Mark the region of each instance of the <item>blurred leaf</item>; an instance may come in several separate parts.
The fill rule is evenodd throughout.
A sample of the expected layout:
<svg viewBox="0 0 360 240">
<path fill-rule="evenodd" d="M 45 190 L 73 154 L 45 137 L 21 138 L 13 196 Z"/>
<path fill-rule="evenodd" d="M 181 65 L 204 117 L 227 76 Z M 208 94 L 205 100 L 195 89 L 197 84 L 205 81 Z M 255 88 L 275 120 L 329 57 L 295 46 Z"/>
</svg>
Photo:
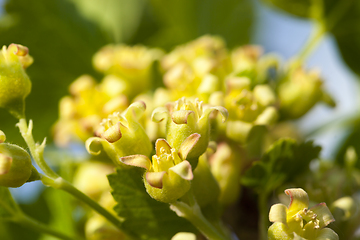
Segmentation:
<svg viewBox="0 0 360 240">
<path fill-rule="evenodd" d="M 172 236 L 181 231 L 185 232 L 190 231 L 194 231 L 192 226 L 186 220 L 179 217 L 169 209 L 169 204 L 159 202 L 151 198 L 146 191 L 142 180 L 143 170 L 136 168 L 132 168 L 128 169 L 117 169 L 117 172 L 108 176 L 109 181 L 113 191 L 112 193 L 117 204 L 114 209 L 120 217 L 124 218 L 123 227 L 139 239 L 156 240 L 166 240 L 171 239 Z"/>
<path fill-rule="evenodd" d="M 71 0 L 78 8 L 81 13 L 88 19 L 95 23 L 105 31 L 113 42 L 123 42 L 128 40 L 135 32 L 139 25 L 145 4 L 145 0 Z"/>
<path fill-rule="evenodd" d="M 0 187 L 0 221 L 2 217 L 3 218 L 8 218 L 12 216 L 18 212 L 19 210 L 18 206 L 13 199 L 10 192 L 8 188 L 4 187 Z"/>
<path fill-rule="evenodd" d="M 282 184 L 286 181 L 291 181 L 295 176 L 300 174 L 309 169 L 309 165 L 310 161 L 318 157 L 321 149 L 319 146 L 314 146 L 312 141 L 299 144 L 293 139 L 280 139 L 272 145 L 259 161 L 254 162 L 253 166 L 245 173 L 241 180 L 244 185 L 253 188 L 259 192 L 270 192 Z"/>
<path fill-rule="evenodd" d="M 229 47 L 232 47 L 243 44 L 248 43 L 251 34 L 250 30 L 253 18 L 252 1 L 248 0 L 228 0 L 226 1 L 216 0 L 150 0 L 154 14 L 159 21 L 160 29 L 151 40 L 152 44 L 155 43 L 159 46 L 169 50 L 176 45 L 192 40 L 205 34 L 220 35 L 225 39 Z"/>
<path fill-rule="evenodd" d="M 26 107 L 27 117 L 33 119 L 35 127 L 34 131 L 35 139 L 41 139 L 48 133 L 51 126 L 55 121 L 57 117 L 58 107 L 58 102 L 61 97 L 68 94 L 67 89 L 68 85 L 79 76 L 85 73 L 95 75 L 91 62 L 92 55 L 102 46 L 107 43 L 107 41 L 97 26 L 86 20 L 77 12 L 73 4 L 63 0 L 8 0 L 5 6 L 6 13 L 0 20 L 0 33 L 1 37 L 0 42 L 1 45 L 8 45 L 13 42 L 22 44 L 29 47 L 30 55 L 34 57 L 34 61 L 33 65 L 29 67 L 27 71 L 32 81 L 32 91 L 26 102 Z M 15 127 L 16 120 L 9 115 L 5 111 L 1 110 L 1 124 L 0 128 L 6 132 L 7 136 L 10 141 L 16 140 L 16 142 L 20 141 L 20 135 Z"/>
</svg>

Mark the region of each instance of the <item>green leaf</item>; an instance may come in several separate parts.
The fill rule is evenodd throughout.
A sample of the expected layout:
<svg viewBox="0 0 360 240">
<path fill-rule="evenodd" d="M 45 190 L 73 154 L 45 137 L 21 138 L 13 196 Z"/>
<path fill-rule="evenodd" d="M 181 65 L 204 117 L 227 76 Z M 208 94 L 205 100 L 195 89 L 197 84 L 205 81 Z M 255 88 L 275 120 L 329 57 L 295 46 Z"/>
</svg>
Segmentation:
<svg viewBox="0 0 360 240">
<path fill-rule="evenodd" d="M 113 190 L 112 194 L 117 204 L 114 209 L 120 217 L 125 219 L 122 226 L 123 228 L 132 233 L 139 239 L 167 240 L 169 239 L 178 232 L 193 232 L 194 228 L 186 220 L 179 217 L 169 209 L 169 204 L 159 202 L 151 198 L 146 191 L 142 180 L 143 170 L 133 167 L 135 168 L 117 169 L 115 174 L 108 175 L 109 182 Z"/>
<path fill-rule="evenodd" d="M 100 28 L 106 32 L 112 41 L 117 42 L 123 42 L 128 40 L 132 36 L 139 25 L 145 4 L 145 0 L 70 0 L 75 4 L 79 10 L 85 17 L 91 21 L 96 23 Z"/>
<path fill-rule="evenodd" d="M 205 34 L 220 35 L 225 39 L 229 47 L 232 47 L 247 43 L 250 38 L 250 30 L 253 18 L 252 1 L 248 0 L 229 0 L 225 1 L 217 0 L 199 0 L 195 1 L 191 0 L 151 0 L 152 8 L 160 26 L 158 32 L 152 37 L 152 41 L 158 46 L 169 49 L 177 45 L 194 39 Z"/>
<path fill-rule="evenodd" d="M 94 53 L 102 46 L 108 42 L 99 28 L 94 24 L 83 18 L 76 10 L 75 6 L 68 1 L 62 0 L 9 0 L 5 5 L 6 11 L 0 21 L 0 46 L 12 43 L 18 43 L 28 47 L 30 55 L 34 58 L 34 63 L 26 70 L 32 82 L 32 91 L 26 100 L 26 109 L 27 117 L 33 119 L 35 124 L 34 139 L 41 139 L 48 134 L 51 126 L 56 120 L 58 112 L 58 102 L 61 97 L 68 94 L 67 88 L 69 84 L 82 74 L 96 74 L 92 67 L 91 60 Z M 9 141 L 20 142 L 21 140 L 18 130 L 14 126 L 17 121 L 2 109 L 0 110 L 1 119 L 1 128 L 6 130 Z"/>
<path fill-rule="evenodd" d="M 294 139 L 280 139 L 272 145 L 262 157 L 260 161 L 256 161 L 246 172 L 240 181 L 246 186 L 251 187 L 260 192 L 264 191 L 269 192 L 275 189 L 286 181 L 291 181 L 296 176 L 309 169 L 309 165 L 310 161 L 318 157 L 321 149 L 319 146 L 314 146 L 312 141 L 298 144 Z"/>
<path fill-rule="evenodd" d="M 19 212 L 19 210 L 18 206 L 13 199 L 11 194 L 8 188 L 4 187 L 0 187 L 0 221 L 2 217 L 3 218 L 10 218 Z"/>
</svg>

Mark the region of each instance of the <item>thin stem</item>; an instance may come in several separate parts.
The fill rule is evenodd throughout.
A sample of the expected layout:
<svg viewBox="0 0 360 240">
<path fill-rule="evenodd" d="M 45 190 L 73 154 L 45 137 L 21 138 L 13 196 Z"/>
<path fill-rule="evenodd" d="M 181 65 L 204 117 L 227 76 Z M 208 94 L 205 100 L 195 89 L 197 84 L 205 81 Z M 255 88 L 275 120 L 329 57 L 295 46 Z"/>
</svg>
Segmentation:
<svg viewBox="0 0 360 240">
<path fill-rule="evenodd" d="M 258 208 L 260 213 L 259 222 L 259 229 L 260 239 L 262 240 L 266 240 L 268 239 L 267 234 L 269 225 L 268 214 L 268 201 L 267 203 L 268 198 L 268 194 L 265 192 L 260 194 L 259 195 L 258 204 Z"/>
<path fill-rule="evenodd" d="M 170 208 L 177 213 L 177 215 L 186 219 L 192 223 L 207 239 L 212 240 L 220 240 L 229 239 L 221 235 L 213 225 L 203 216 L 199 207 L 193 206 L 191 207 L 185 203 L 184 202 L 176 201 L 170 205 Z"/>
<path fill-rule="evenodd" d="M 306 59 L 312 52 L 319 43 L 320 41 L 323 37 L 326 32 L 326 27 L 324 23 L 322 22 L 317 22 L 315 25 L 315 27 L 310 37 L 307 42 L 298 55 L 298 61 L 301 63 L 305 61 Z"/>
<path fill-rule="evenodd" d="M 119 218 L 118 218 L 112 214 L 96 202 L 82 192 L 77 189 L 71 184 L 65 180 L 63 178 L 59 177 L 55 180 L 46 176 L 42 175 L 41 176 L 41 180 L 45 185 L 50 186 L 54 188 L 63 190 L 67 192 L 85 203 L 94 210 L 105 218 L 120 230 L 124 231 L 125 230 L 121 227 L 122 223 Z"/>
<path fill-rule="evenodd" d="M 35 143 L 32 133 L 33 124 L 31 120 L 29 122 L 29 127 L 27 124 L 26 119 L 22 118 L 17 125 L 19 128 L 21 134 L 29 148 L 30 151 L 33 158 L 36 163 L 45 174 L 50 177 L 55 179 L 59 177 L 52 169 L 48 166 L 43 157 L 43 155 L 46 139 L 44 139 L 43 143 L 40 145 Z"/>
<path fill-rule="evenodd" d="M 231 239 L 220 231 L 206 219 L 202 213 L 200 208 L 196 201 L 191 189 L 190 189 L 188 193 L 183 196 L 182 201 L 177 201 L 170 204 L 170 208 L 180 217 L 182 217 L 186 219 L 192 223 L 207 239 L 212 240 L 222 240 Z"/>
<path fill-rule="evenodd" d="M 41 223 L 23 214 L 20 214 L 18 218 L 13 219 L 13 221 L 25 227 L 39 232 L 44 233 L 51 235 L 60 239 L 67 240 L 76 240 L 80 238 L 76 237 L 71 237 L 62 233 L 57 231 L 58 230 L 53 229 L 48 226 Z"/>
</svg>

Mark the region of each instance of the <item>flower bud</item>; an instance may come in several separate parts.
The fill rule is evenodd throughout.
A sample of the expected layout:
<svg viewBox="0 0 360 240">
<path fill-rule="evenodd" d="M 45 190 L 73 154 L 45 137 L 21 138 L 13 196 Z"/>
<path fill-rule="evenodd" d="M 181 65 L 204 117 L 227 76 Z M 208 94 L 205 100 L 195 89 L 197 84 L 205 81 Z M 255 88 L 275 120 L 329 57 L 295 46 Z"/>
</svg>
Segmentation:
<svg viewBox="0 0 360 240">
<path fill-rule="evenodd" d="M 28 54 L 28 49 L 21 45 L 16 44 L 12 44 L 7 48 L 5 45 L 0 52 L 0 106 L 9 110 L 9 112 L 17 118 L 24 118 L 25 114 L 25 99 L 31 90 L 31 83 L 29 78 L 25 71 L 25 68 L 32 64 L 32 58 Z"/>
<path fill-rule="evenodd" d="M 97 137 L 89 138 L 86 142 L 86 147 L 89 153 L 96 155 L 100 154 L 101 148 L 102 147 L 112 160 L 117 164 L 123 164 L 118 160 L 122 157 L 137 154 L 141 154 L 146 156 L 150 155 L 152 147 L 151 142 L 139 120 L 145 112 L 145 103 L 141 102 L 136 102 L 132 104 L 121 114 L 117 112 L 111 115 L 101 123 L 101 126 L 96 133 Z"/>
<path fill-rule="evenodd" d="M 235 202 L 238 198 L 240 194 L 240 187 L 241 167 L 242 163 L 240 154 L 234 149 L 226 143 L 222 143 L 218 145 L 216 152 L 210 157 L 211 171 L 218 183 L 220 188 L 220 192 L 219 201 L 222 205 L 228 205 Z"/>
<path fill-rule="evenodd" d="M 143 155 L 134 155 L 121 158 L 121 160 L 124 164 L 139 167 L 146 169 L 146 173 L 144 175 L 144 184 L 149 195 L 156 200 L 167 203 L 173 202 L 182 197 L 190 188 L 190 183 L 193 178 L 192 168 L 190 164 L 186 159 L 188 154 L 200 138 L 200 135 L 195 133 L 189 136 L 182 144 L 179 150 L 170 147 L 166 140 L 162 139 L 158 139 L 156 142 L 156 154 L 152 156 L 152 161 L 147 157 Z"/>
<path fill-rule="evenodd" d="M 30 155 L 23 149 L 19 146 L 7 143 L 0 143 L 0 186 L 17 188 L 21 186 L 28 181 L 31 176 L 32 172 L 32 168 L 31 159 Z"/>
<path fill-rule="evenodd" d="M 154 110 L 152 117 L 153 121 L 159 122 L 166 118 L 167 118 L 166 137 L 172 147 L 178 150 L 185 139 L 195 132 L 202 135 L 197 144 L 188 155 L 188 159 L 195 170 L 197 163 L 197 158 L 205 152 L 209 143 L 210 137 L 210 114 L 216 111 L 220 112 L 223 117 L 223 121 L 226 121 L 228 114 L 227 110 L 223 107 L 219 106 L 212 107 L 214 106 L 205 105 L 197 99 L 195 101 L 182 98 L 177 101 L 167 104 L 166 108 L 158 108 Z"/>
<path fill-rule="evenodd" d="M 300 67 L 294 69 L 290 68 L 289 72 L 285 79 L 282 81 L 278 87 L 278 94 L 280 101 L 280 110 L 283 116 L 287 118 L 293 119 L 298 118 L 302 116 L 308 112 L 314 105 L 320 101 L 323 101 L 327 103 L 331 106 L 334 106 L 335 103 L 331 100 L 330 96 L 324 91 L 322 85 L 323 83 L 321 79 L 318 71 L 314 70 L 307 72 Z"/>
<path fill-rule="evenodd" d="M 196 240 L 196 235 L 194 233 L 184 232 L 180 232 L 176 234 L 170 239 L 173 240 Z"/>
</svg>

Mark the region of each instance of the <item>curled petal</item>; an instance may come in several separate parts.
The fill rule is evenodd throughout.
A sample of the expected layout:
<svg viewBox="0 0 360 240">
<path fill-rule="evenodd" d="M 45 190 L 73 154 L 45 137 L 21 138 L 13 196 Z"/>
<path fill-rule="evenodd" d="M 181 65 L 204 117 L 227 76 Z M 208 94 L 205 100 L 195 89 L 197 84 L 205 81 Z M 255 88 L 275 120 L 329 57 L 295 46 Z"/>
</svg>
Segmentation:
<svg viewBox="0 0 360 240">
<path fill-rule="evenodd" d="M 308 194 L 302 189 L 300 188 L 294 189 L 296 188 L 291 188 L 293 189 L 289 189 L 285 190 L 285 192 L 289 197 L 290 195 L 290 202 L 288 210 L 288 216 L 292 216 L 301 210 L 306 209 L 308 208 L 309 202 Z"/>
<path fill-rule="evenodd" d="M 12 44 L 9 45 L 8 50 L 13 52 L 15 55 L 20 56 L 25 56 L 27 55 L 29 51 L 27 47 L 17 44 L 12 43 Z"/>
<path fill-rule="evenodd" d="M 121 127 L 120 129 L 121 124 L 122 123 L 118 122 L 116 124 L 112 126 L 104 132 L 101 136 L 103 138 L 110 143 L 113 143 L 119 140 L 122 136 Z"/>
<path fill-rule="evenodd" d="M 337 234 L 331 229 L 329 228 L 324 228 L 322 229 L 321 229 L 319 234 L 315 240 L 339 240 L 339 238 Z"/>
<path fill-rule="evenodd" d="M 164 139 L 158 139 L 155 144 L 156 151 L 156 155 L 160 156 L 162 153 L 161 151 L 166 151 L 163 153 L 169 154 L 171 154 L 171 148 L 167 141 Z"/>
<path fill-rule="evenodd" d="M 87 139 L 85 143 L 86 150 L 91 154 L 94 155 L 99 155 L 103 149 L 102 142 L 106 141 L 105 140 L 98 137 L 92 137 L 88 139 Z"/>
<path fill-rule="evenodd" d="M 320 203 L 310 208 L 309 210 L 313 211 L 317 216 L 318 221 L 319 219 L 319 224 L 320 228 L 322 228 L 335 221 L 335 220 L 331 213 L 329 209 L 326 205 L 326 203 Z"/>
<path fill-rule="evenodd" d="M 147 170 L 149 170 L 151 166 L 151 162 L 148 157 L 147 157 L 143 155 L 133 155 L 129 156 L 121 157 L 120 160 L 123 163 L 127 165 L 139 167 L 143 168 Z"/>
<path fill-rule="evenodd" d="M 281 204 L 274 204 L 276 205 L 272 205 L 272 206 L 269 213 L 269 221 L 272 222 L 280 222 L 286 225 L 286 214 L 287 208 L 285 205 Z"/>
<path fill-rule="evenodd" d="M 169 117 L 169 112 L 167 108 L 163 107 L 159 107 L 157 108 L 152 112 L 152 116 L 151 117 L 152 121 L 158 123 Z"/>
<path fill-rule="evenodd" d="M 221 113 L 222 117 L 222 122 L 225 122 L 228 118 L 229 114 L 226 108 L 225 108 L 221 106 L 212 106 L 214 107 L 210 107 L 205 109 L 203 114 L 201 118 L 208 118 L 208 117 L 213 111 L 217 111 Z"/>
<path fill-rule="evenodd" d="M 195 134 L 192 134 L 184 140 L 184 141 L 181 145 L 179 149 L 179 156 L 180 156 L 182 160 L 184 160 L 186 159 L 188 154 L 196 144 L 201 136 L 201 135 L 197 133 L 193 133 Z"/>
<path fill-rule="evenodd" d="M 12 164 L 12 160 L 14 160 L 10 157 L 0 153 L 0 175 L 1 175 L 5 174 L 9 172 Z"/>
<path fill-rule="evenodd" d="M 0 130 L 0 143 L 1 143 L 5 142 L 6 138 L 6 136 L 4 132 Z"/>
<path fill-rule="evenodd" d="M 188 119 L 191 114 L 195 115 L 195 113 L 193 111 L 189 110 L 181 110 L 173 112 L 171 116 L 174 123 L 179 124 L 186 124 L 188 123 Z"/>
<path fill-rule="evenodd" d="M 182 162 L 178 164 L 173 167 L 169 168 L 169 171 L 175 173 L 185 180 L 189 180 L 189 181 L 193 179 L 193 175 L 191 166 L 189 162 L 185 160 L 185 161 Z"/>
<path fill-rule="evenodd" d="M 124 115 L 128 121 L 131 120 L 138 120 L 144 113 L 146 109 L 146 104 L 142 101 L 138 101 L 133 103 L 129 106 L 124 114 Z"/>
<path fill-rule="evenodd" d="M 150 186 L 161 189 L 163 188 L 163 178 L 166 173 L 167 172 L 163 171 L 161 172 L 147 172 L 145 177 L 147 182 L 151 185 Z"/>
</svg>

